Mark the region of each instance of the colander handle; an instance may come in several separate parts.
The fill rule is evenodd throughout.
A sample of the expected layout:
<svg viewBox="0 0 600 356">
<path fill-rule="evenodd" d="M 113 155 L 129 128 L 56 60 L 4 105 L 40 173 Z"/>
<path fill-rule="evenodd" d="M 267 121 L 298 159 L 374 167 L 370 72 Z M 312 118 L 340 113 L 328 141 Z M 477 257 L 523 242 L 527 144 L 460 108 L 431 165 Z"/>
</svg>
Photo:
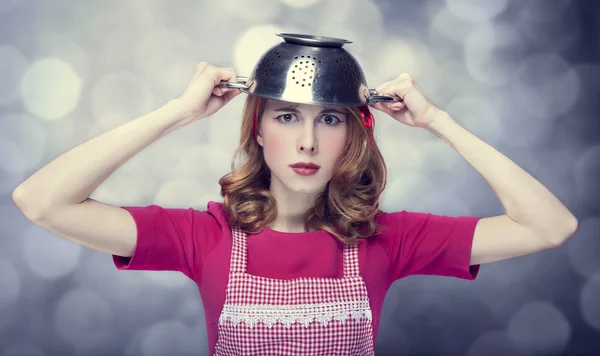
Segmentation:
<svg viewBox="0 0 600 356">
<path fill-rule="evenodd" d="M 402 99 L 398 97 L 387 96 L 377 95 L 377 93 L 375 89 L 369 89 L 369 97 L 367 98 L 367 102 L 368 104 L 372 104 L 378 102 L 397 102 L 402 101 Z"/>
<path fill-rule="evenodd" d="M 241 76 L 237 76 L 237 82 L 233 82 L 221 81 L 217 86 L 217 87 L 226 88 L 249 89 L 249 88 L 245 83 L 247 82 L 248 78 L 248 77 Z"/>
</svg>

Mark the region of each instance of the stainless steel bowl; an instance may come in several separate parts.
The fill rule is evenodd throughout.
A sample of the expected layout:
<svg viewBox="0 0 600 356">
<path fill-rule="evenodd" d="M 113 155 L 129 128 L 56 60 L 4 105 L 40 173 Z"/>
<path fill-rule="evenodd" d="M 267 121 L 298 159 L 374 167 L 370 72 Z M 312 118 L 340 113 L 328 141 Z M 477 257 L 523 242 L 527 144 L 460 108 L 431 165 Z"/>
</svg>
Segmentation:
<svg viewBox="0 0 600 356">
<path fill-rule="evenodd" d="M 248 94 L 273 99 L 298 103 L 326 105 L 331 106 L 359 106 L 379 102 L 397 101 L 398 98 L 376 95 L 374 88 L 369 90 L 363 71 L 354 57 L 341 46 L 352 42 L 343 39 L 297 34 L 282 33 L 276 35 L 282 37 L 285 41 L 272 47 L 260 58 L 249 77 L 238 77 L 237 82 L 220 82 L 219 87 L 237 88 Z"/>
</svg>

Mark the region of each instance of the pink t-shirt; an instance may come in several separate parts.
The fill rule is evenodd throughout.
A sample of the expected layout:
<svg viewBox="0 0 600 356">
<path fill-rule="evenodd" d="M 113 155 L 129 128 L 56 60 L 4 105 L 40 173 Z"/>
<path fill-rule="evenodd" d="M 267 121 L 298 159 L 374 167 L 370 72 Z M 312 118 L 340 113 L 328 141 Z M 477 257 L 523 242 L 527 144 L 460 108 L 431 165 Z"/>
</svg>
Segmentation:
<svg viewBox="0 0 600 356">
<path fill-rule="evenodd" d="M 221 203 L 210 201 L 206 212 L 192 209 L 168 209 L 153 205 L 145 207 L 122 207 L 130 212 L 137 226 L 137 246 L 131 259 L 113 255 L 115 266 L 121 270 L 163 270 L 180 271 L 197 283 L 204 307 L 210 353 L 213 354 L 217 338 L 218 321 L 224 302 L 229 270 L 232 242 L 231 230 Z M 422 213 L 402 211 L 391 213 L 382 212 L 377 219 L 377 223 L 386 227 L 385 231 L 361 241 L 359 245 L 359 265 L 360 273 L 366 284 L 373 317 L 373 339 L 376 339 L 382 307 L 386 293 L 393 282 L 401 278 L 414 274 L 449 276 L 471 280 L 475 279 L 479 270 L 479 265 L 470 266 L 471 245 L 478 217 L 451 217 Z M 343 273 L 343 245 L 333 236 L 323 230 L 304 233 L 292 233 L 280 232 L 265 227 L 260 233 L 247 235 L 247 273 L 268 278 L 287 279 L 302 277 L 341 278 Z"/>
</svg>

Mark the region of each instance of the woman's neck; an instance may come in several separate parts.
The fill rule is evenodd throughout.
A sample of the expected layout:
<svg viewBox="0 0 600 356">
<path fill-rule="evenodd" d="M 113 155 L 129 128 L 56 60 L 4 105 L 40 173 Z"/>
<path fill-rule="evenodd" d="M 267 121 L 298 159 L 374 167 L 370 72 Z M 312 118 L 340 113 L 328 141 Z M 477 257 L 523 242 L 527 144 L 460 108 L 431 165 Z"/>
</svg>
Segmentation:
<svg viewBox="0 0 600 356">
<path fill-rule="evenodd" d="M 276 202 L 277 211 L 277 215 L 274 221 L 267 225 L 272 230 L 284 232 L 306 232 L 304 227 L 306 212 L 313 208 L 317 197 L 320 193 L 316 192 L 308 194 L 293 192 L 288 189 L 281 184 L 277 184 L 276 179 L 271 179 L 270 191 Z M 313 228 L 308 231 L 314 231 Z"/>
</svg>

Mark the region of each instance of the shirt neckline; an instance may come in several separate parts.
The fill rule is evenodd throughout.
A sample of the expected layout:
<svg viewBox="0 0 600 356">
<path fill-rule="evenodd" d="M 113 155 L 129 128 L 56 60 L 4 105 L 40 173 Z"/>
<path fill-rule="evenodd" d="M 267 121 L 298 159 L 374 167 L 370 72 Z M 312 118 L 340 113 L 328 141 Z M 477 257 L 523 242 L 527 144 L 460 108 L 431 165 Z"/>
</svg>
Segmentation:
<svg viewBox="0 0 600 356">
<path fill-rule="evenodd" d="M 322 229 L 319 230 L 307 232 L 287 232 L 275 230 L 264 225 L 263 229 L 267 232 L 271 234 L 275 234 L 285 236 L 289 236 L 310 235 L 316 235 L 322 233 L 327 231 Z"/>
</svg>

